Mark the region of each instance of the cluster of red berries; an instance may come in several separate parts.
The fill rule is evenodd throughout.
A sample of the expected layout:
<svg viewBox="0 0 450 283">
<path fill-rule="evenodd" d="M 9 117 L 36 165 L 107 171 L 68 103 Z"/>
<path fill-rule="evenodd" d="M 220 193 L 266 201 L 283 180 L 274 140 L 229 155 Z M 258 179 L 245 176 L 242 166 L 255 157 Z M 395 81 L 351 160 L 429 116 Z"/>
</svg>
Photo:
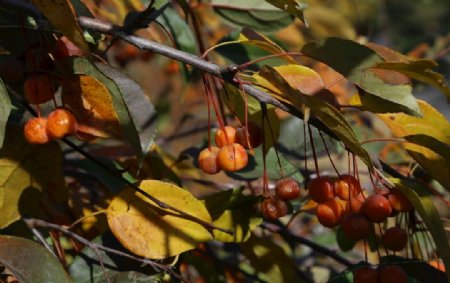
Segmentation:
<svg viewBox="0 0 450 283">
<path fill-rule="evenodd" d="M 359 181 L 351 175 L 343 175 L 333 180 L 331 177 L 320 177 L 312 180 L 307 187 L 310 198 L 318 203 L 316 210 L 316 215 L 320 223 L 324 226 L 330 228 L 336 227 L 340 224 L 344 234 L 350 239 L 356 241 L 367 238 L 371 230 L 372 224 L 384 222 L 388 217 L 393 216 L 400 212 L 409 212 L 413 207 L 407 198 L 396 189 L 381 191 L 372 195 L 365 197 L 362 191 Z M 394 251 L 399 251 L 406 247 L 407 241 L 407 234 L 404 229 L 397 227 L 393 227 L 386 230 L 382 236 L 382 242 L 385 248 Z"/>
<path fill-rule="evenodd" d="M 210 146 L 200 152 L 198 159 L 199 166 L 202 171 L 208 174 L 216 174 L 222 170 L 232 172 L 240 170 L 246 166 L 248 162 L 248 155 L 246 149 L 250 149 L 259 146 L 262 140 L 261 131 L 257 125 L 252 123 L 248 123 L 248 126 L 242 126 L 235 128 L 231 126 L 226 126 L 222 129 L 217 130 L 215 137 L 215 142 L 217 146 Z"/>
<path fill-rule="evenodd" d="M 407 275 L 401 267 L 393 265 L 387 266 L 381 266 L 377 269 L 368 266 L 364 267 L 358 269 L 353 272 L 353 282 L 356 283 L 406 283 L 408 280 Z"/>
<path fill-rule="evenodd" d="M 300 187 L 296 181 L 292 178 L 284 178 L 279 180 L 276 184 L 275 189 L 275 195 L 265 197 L 261 204 L 260 210 L 264 218 L 268 220 L 274 221 L 281 217 L 287 215 L 289 211 L 288 201 L 294 200 L 300 197 L 301 193 Z"/>
<path fill-rule="evenodd" d="M 37 117 L 29 119 L 26 123 L 24 127 L 24 135 L 26 140 L 31 144 L 44 144 L 49 142 L 55 139 L 60 139 L 67 136 L 73 135 L 77 132 L 78 126 L 77 121 L 75 117 L 69 110 L 62 108 L 58 108 L 53 111 L 46 117 Z"/>
</svg>

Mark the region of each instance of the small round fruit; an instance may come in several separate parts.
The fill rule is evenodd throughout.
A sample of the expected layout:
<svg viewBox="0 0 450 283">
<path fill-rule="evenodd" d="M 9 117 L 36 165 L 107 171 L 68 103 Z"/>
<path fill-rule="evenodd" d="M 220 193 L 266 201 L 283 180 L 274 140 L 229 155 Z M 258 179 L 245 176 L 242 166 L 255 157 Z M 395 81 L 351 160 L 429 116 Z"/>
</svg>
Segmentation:
<svg viewBox="0 0 450 283">
<path fill-rule="evenodd" d="M 215 135 L 215 142 L 218 147 L 222 147 L 226 145 L 230 145 L 236 142 L 236 131 L 233 127 L 229 126 L 225 126 L 224 129 L 218 129 Z"/>
<path fill-rule="evenodd" d="M 413 209 L 413 206 L 409 200 L 399 191 L 395 189 L 393 189 L 387 197 L 393 209 L 399 212 L 407 212 Z"/>
<path fill-rule="evenodd" d="M 274 221 L 281 217 L 287 215 L 289 210 L 287 205 L 286 202 L 276 196 L 271 196 L 266 198 L 265 198 L 261 204 L 261 212 L 263 217 L 267 220 Z"/>
<path fill-rule="evenodd" d="M 346 212 L 353 212 L 355 213 L 360 212 L 362 204 L 363 204 L 365 200 L 363 194 L 360 194 L 354 197 L 350 197 L 348 202 L 347 203 L 346 208 Z"/>
<path fill-rule="evenodd" d="M 382 268 L 379 275 L 379 282 L 382 283 L 407 283 L 408 280 L 407 275 L 403 269 L 397 266 L 389 266 Z"/>
<path fill-rule="evenodd" d="M 256 124 L 252 122 L 248 122 L 247 128 L 246 126 L 241 126 L 236 129 L 236 134 L 237 142 L 247 149 L 258 147 L 262 142 L 263 137 L 262 136 L 262 132 L 260 127 Z"/>
<path fill-rule="evenodd" d="M 278 181 L 275 187 L 275 192 L 277 196 L 283 200 L 292 200 L 297 199 L 300 195 L 300 188 L 297 182 L 292 178 L 285 178 Z"/>
<path fill-rule="evenodd" d="M 248 161 L 248 156 L 246 151 L 240 144 L 234 143 L 235 144 L 228 145 L 221 148 L 217 157 L 218 164 L 223 170 L 231 172 L 237 171 L 243 168 L 247 165 Z"/>
<path fill-rule="evenodd" d="M 314 179 L 309 183 L 308 188 L 308 194 L 310 195 L 311 199 L 317 202 L 318 203 L 322 203 L 334 197 L 334 192 L 332 180 L 328 177 L 319 177 L 315 179 Z"/>
<path fill-rule="evenodd" d="M 24 127 L 24 136 L 28 143 L 33 144 L 43 144 L 48 143 L 51 139 L 48 135 L 46 130 L 47 126 L 47 119 L 45 118 L 39 117 L 37 118 L 32 118 L 28 120 Z"/>
<path fill-rule="evenodd" d="M 390 250 L 395 251 L 400 251 L 404 249 L 406 247 L 407 243 L 407 234 L 405 230 L 401 228 L 397 227 L 394 227 L 387 229 L 382 236 L 382 242 L 384 246 L 385 247 Z"/>
<path fill-rule="evenodd" d="M 370 221 L 378 223 L 385 221 L 388 216 L 392 213 L 392 208 L 387 198 L 378 194 L 369 196 L 362 205 L 361 210 L 362 212 Z"/>
<path fill-rule="evenodd" d="M 331 228 L 335 227 L 341 223 L 344 215 L 344 209 L 340 203 L 335 199 L 330 199 L 322 203 L 318 204 L 316 211 L 316 215 L 319 221 L 322 225 L 326 227 Z"/>
<path fill-rule="evenodd" d="M 50 137 L 55 139 L 59 139 L 69 135 L 73 135 L 77 132 L 78 126 L 77 120 L 73 114 L 69 110 L 62 108 L 58 108 L 60 109 L 56 109 L 49 114 L 47 118 L 48 119 L 47 126 L 47 132 Z"/>
<path fill-rule="evenodd" d="M 368 221 L 365 216 L 360 213 L 351 213 L 344 216 L 341 226 L 345 235 L 350 239 L 356 241 L 366 238 L 369 234 L 370 230 L 370 225 Z"/>
<path fill-rule="evenodd" d="M 52 79 L 47 75 L 33 75 L 25 81 L 24 86 L 24 95 L 27 101 L 31 104 L 39 104 L 44 103 L 50 100 L 54 97 L 54 87 Z"/>
<path fill-rule="evenodd" d="M 210 148 L 206 148 L 200 152 L 198 159 L 198 163 L 201 170 L 206 173 L 209 174 L 214 174 L 219 173 L 221 169 L 217 161 L 217 156 L 220 150 L 221 149 L 215 146 L 211 146 Z"/>
<path fill-rule="evenodd" d="M 350 175 L 343 175 L 334 182 L 334 192 L 336 196 L 343 200 L 348 200 L 351 194 L 352 198 L 353 197 L 361 193 L 361 189 L 359 181 L 357 179 Z"/>
<path fill-rule="evenodd" d="M 70 40 L 65 36 L 62 36 L 57 40 L 56 45 L 54 51 L 54 56 L 56 60 L 60 60 L 70 56 L 81 56 L 83 55 L 83 51 L 78 47 Z"/>
<path fill-rule="evenodd" d="M 378 283 L 378 271 L 370 267 L 362 267 L 353 272 L 353 283 Z"/>
</svg>

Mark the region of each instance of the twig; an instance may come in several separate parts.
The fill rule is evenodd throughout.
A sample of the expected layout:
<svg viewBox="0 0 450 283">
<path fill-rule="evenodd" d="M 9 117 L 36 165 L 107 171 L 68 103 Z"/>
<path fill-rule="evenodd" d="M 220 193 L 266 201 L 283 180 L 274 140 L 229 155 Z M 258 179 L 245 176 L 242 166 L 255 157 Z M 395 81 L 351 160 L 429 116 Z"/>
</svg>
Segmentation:
<svg viewBox="0 0 450 283">
<path fill-rule="evenodd" d="M 25 218 L 24 221 L 28 227 L 33 228 L 37 227 L 48 228 L 56 230 L 68 236 L 89 247 L 94 250 L 102 250 L 106 252 L 114 254 L 134 260 L 142 263 L 150 265 L 155 271 L 163 270 L 180 279 L 181 280 L 185 281 L 181 276 L 173 271 L 170 267 L 150 260 L 145 258 L 139 257 L 126 253 L 122 251 L 103 246 L 104 245 L 97 244 L 90 241 L 69 230 L 63 226 L 47 222 L 39 219 L 31 218 Z"/>
<path fill-rule="evenodd" d="M 265 224 L 262 224 L 261 227 L 274 233 L 277 233 L 290 240 L 296 243 L 305 245 L 311 248 L 316 252 L 323 254 L 348 267 L 352 266 L 354 264 L 334 251 L 327 248 L 312 241 L 303 237 L 292 234 L 284 225 L 280 223 L 276 223 L 278 229 L 269 226 Z"/>
<path fill-rule="evenodd" d="M 31 231 L 34 235 L 39 241 L 50 253 L 56 257 L 57 257 L 53 250 L 46 241 L 43 236 L 36 228 L 31 226 L 27 226 Z M 26 224 L 28 224 L 27 222 Z"/>
</svg>

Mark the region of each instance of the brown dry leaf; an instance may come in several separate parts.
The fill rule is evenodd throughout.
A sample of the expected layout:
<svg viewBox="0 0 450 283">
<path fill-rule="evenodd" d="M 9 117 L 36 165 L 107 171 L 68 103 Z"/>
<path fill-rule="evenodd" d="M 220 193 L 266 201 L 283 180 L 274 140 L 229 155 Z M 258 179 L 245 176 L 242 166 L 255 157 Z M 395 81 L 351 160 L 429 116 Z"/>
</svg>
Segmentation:
<svg viewBox="0 0 450 283">
<path fill-rule="evenodd" d="M 78 23 L 76 16 L 75 11 L 70 1 L 66 0 L 32 0 L 32 2 L 45 16 L 49 20 L 51 24 L 59 30 L 81 49 L 83 50 L 84 54 L 90 54 L 90 50 L 88 44 L 84 38 L 83 33 Z"/>
<path fill-rule="evenodd" d="M 113 234 L 125 247 L 135 254 L 152 259 L 161 259 L 173 256 L 194 248 L 200 243 L 210 240 L 212 236 L 204 226 L 167 209 L 160 208 L 142 194 L 129 187 L 112 200 L 107 212 L 108 222 Z M 153 180 L 145 180 L 139 186 L 142 190 L 158 199 L 202 220 L 211 223 L 212 220 L 203 202 L 197 199 L 188 191 L 169 183 Z"/>
<path fill-rule="evenodd" d="M 429 137 L 439 142 L 438 143 L 445 148 L 440 151 L 446 154 L 445 145 L 450 145 L 450 124 L 442 114 L 424 101 L 418 100 L 419 107 L 422 113 L 423 117 L 418 117 L 412 116 L 402 113 L 377 114 L 388 126 L 396 138 L 421 137 Z M 439 182 L 447 188 L 450 183 L 450 162 L 441 155 L 430 149 L 422 145 L 417 144 L 418 139 L 415 143 L 404 143 L 402 144 L 408 152 L 417 162 Z M 432 146 L 431 142 L 428 146 Z"/>
<path fill-rule="evenodd" d="M 105 138 L 112 136 L 121 136 L 121 130 L 118 118 L 113 105 L 111 97 L 107 88 L 98 80 L 93 77 L 85 75 L 76 75 L 66 78 L 63 82 L 62 98 L 64 105 L 71 109 L 76 117 L 80 125 L 79 131 L 92 136 Z"/>
</svg>

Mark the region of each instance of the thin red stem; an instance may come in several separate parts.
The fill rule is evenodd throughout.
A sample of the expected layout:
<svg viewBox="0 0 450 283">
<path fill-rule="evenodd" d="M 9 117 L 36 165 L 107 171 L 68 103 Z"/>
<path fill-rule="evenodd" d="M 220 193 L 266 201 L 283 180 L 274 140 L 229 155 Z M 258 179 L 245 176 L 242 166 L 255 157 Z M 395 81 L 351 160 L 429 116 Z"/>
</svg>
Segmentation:
<svg viewBox="0 0 450 283">
<path fill-rule="evenodd" d="M 316 170 L 317 177 L 320 177 L 320 175 L 319 171 L 317 158 L 316 154 L 315 147 L 313 139 L 312 132 L 310 125 L 308 123 L 308 129 L 310 141 L 312 149 L 314 162 L 315 166 L 315 170 Z"/>
</svg>

